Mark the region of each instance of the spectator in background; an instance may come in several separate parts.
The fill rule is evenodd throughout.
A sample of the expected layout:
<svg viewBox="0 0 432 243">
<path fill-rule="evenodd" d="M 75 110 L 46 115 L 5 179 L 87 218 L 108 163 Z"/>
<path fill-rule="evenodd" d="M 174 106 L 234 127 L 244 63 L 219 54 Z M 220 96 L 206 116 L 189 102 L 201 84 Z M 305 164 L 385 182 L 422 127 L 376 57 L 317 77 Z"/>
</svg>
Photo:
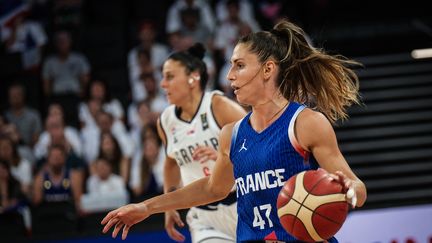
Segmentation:
<svg viewBox="0 0 432 243">
<path fill-rule="evenodd" d="M 74 134 L 78 135 L 78 132 L 76 128 L 71 126 L 71 124 L 67 123 L 70 121 L 66 120 L 64 109 L 62 105 L 60 103 L 56 102 L 51 102 L 53 103 L 49 104 L 47 111 L 47 117 L 53 117 L 51 116 L 59 117 L 62 119 L 65 126 L 65 130 L 68 131 L 70 130 L 71 133 L 76 133 Z"/>
<path fill-rule="evenodd" d="M 137 146 L 138 151 L 142 147 L 141 140 L 141 134 L 142 130 L 148 126 L 155 125 L 158 118 L 160 114 L 155 112 L 151 111 L 149 102 L 143 101 L 137 104 L 136 106 L 133 104 L 130 105 L 128 114 L 130 127 L 130 135 L 133 140 Z"/>
<path fill-rule="evenodd" d="M 23 144 L 20 137 L 16 127 L 14 124 L 6 124 L 2 126 L 0 124 L 0 136 L 3 136 L 11 140 L 17 148 L 19 156 L 27 160 L 33 164 L 34 164 L 35 160 L 34 153 L 33 155 L 33 150 L 27 145 Z"/>
<path fill-rule="evenodd" d="M 90 108 L 89 101 L 97 102 L 91 105 L 100 106 L 104 111 L 111 114 L 115 119 L 124 120 L 124 111 L 122 106 L 120 102 L 116 99 L 111 97 L 110 91 L 107 86 L 106 83 L 100 80 L 92 80 L 89 84 L 86 90 L 86 102 L 81 102 L 79 106 L 79 118 L 82 127 L 87 126 L 95 126 L 96 122 L 93 115 L 91 110 L 93 109 L 93 112 L 99 108 L 95 107 Z"/>
<path fill-rule="evenodd" d="M 175 32 L 169 33 L 167 39 L 169 44 L 170 50 L 170 52 L 174 52 L 187 50 L 187 49 L 194 44 L 193 40 L 191 36 L 184 36 L 179 32 L 181 31 L 177 31 Z"/>
<path fill-rule="evenodd" d="M 21 188 L 20 182 L 14 178 L 11 171 L 9 163 L 5 161 L 0 159 L 0 220 L 4 223 L 10 224 L 14 225 L 14 230 L 21 225 L 24 226 L 27 235 L 30 235 L 32 227 L 31 217 L 31 213 L 25 196 Z M 23 221 L 19 220 L 18 221 L 13 216 L 18 214 L 20 219 L 21 217 Z"/>
<path fill-rule="evenodd" d="M 250 1 L 246 0 L 219 0 L 216 5 L 216 16 L 219 23 L 223 23 L 233 17 L 229 16 L 232 15 L 233 7 L 235 7 L 238 12 L 238 16 L 241 21 L 248 24 L 254 32 L 261 30 L 258 24 L 254 14 L 253 6 Z"/>
<path fill-rule="evenodd" d="M 110 132 L 105 132 L 101 134 L 99 151 L 98 158 L 104 159 L 109 162 L 111 166 L 114 173 L 121 176 L 125 183 L 129 182 L 130 166 L 130 158 L 124 156 L 116 139 Z M 93 164 L 92 163 L 91 169 L 93 175 L 95 171 Z"/>
<path fill-rule="evenodd" d="M 55 34 L 55 38 L 56 54 L 47 58 L 44 63 L 42 73 L 44 94 L 48 97 L 55 95 L 67 95 L 82 96 L 84 88 L 86 86 L 89 79 L 90 70 L 90 66 L 85 56 L 71 50 L 72 41 L 69 33 L 65 31 L 60 31 Z"/>
<path fill-rule="evenodd" d="M 35 144 L 38 139 L 40 133 L 42 129 L 42 125 L 40 116 L 39 112 L 27 106 L 25 102 L 25 91 L 24 87 L 20 84 L 15 83 L 10 86 L 8 91 L 9 105 L 9 109 L 5 113 L 5 118 L 11 123 L 15 124 L 18 130 L 20 137 L 25 144 L 31 147 Z"/>
<path fill-rule="evenodd" d="M 19 181 L 21 186 L 21 190 L 28 199 L 31 195 L 30 191 L 32 182 L 32 165 L 29 161 L 25 159 L 20 157 L 16 144 L 9 138 L 5 137 L 0 137 L 0 160 L 8 162 L 11 171 L 10 172 L 13 176 L 13 177 Z"/>
<path fill-rule="evenodd" d="M 134 196 L 138 201 L 147 195 L 158 193 L 162 193 L 163 181 L 163 157 L 164 151 L 161 145 L 161 142 L 157 134 L 156 127 L 155 125 L 150 125 L 143 128 L 141 135 L 142 142 L 139 150 L 134 157 L 131 168 L 131 178 L 129 184 L 132 190 Z"/>
<path fill-rule="evenodd" d="M 41 57 L 43 49 L 47 42 L 47 38 L 44 29 L 38 22 L 32 21 L 26 19 L 29 13 L 28 9 L 27 9 L 14 16 L 2 26 L 0 33 L 1 40 L 4 44 L 5 48 L 8 53 L 21 53 L 22 63 L 23 68 L 27 70 L 38 67 L 41 61 Z"/>
<path fill-rule="evenodd" d="M 92 99 L 87 100 L 85 104 L 87 109 L 86 111 L 84 107 L 84 110 L 82 114 L 81 111 L 79 116 L 80 122 L 80 126 L 81 130 L 85 130 L 89 127 L 97 127 L 97 117 L 99 113 L 103 111 L 102 108 L 102 104 L 100 100 L 94 99 L 90 98 Z"/>
<path fill-rule="evenodd" d="M 224 1 L 226 5 L 226 9 L 228 10 L 228 14 L 224 21 L 217 26 L 214 45 L 216 55 L 215 56 L 219 57 L 219 63 L 222 64 L 219 72 L 218 87 L 222 89 L 227 96 L 233 98 L 233 91 L 226 77 L 230 66 L 230 60 L 234 47 L 238 41 L 239 37 L 246 35 L 252 32 L 253 28 L 246 22 L 242 18 L 240 14 L 240 5 L 239 1 L 235 0 L 227 0 L 229 1 Z"/>
<path fill-rule="evenodd" d="M 249 33 L 253 31 L 258 31 L 260 27 L 256 26 L 252 27 L 252 25 L 244 20 L 241 15 L 240 8 L 240 4 L 238 0 L 227 0 L 229 1 L 224 1 L 226 10 L 226 17 L 220 23 L 216 28 L 215 43 L 215 49 L 222 51 L 224 56 L 224 61 L 229 61 L 235 45 L 237 41 L 241 34 L 248 34 L 239 32 L 245 25 L 250 29 Z"/>
<path fill-rule="evenodd" d="M 34 148 L 34 152 L 36 159 L 40 160 L 46 157 L 50 146 L 54 144 L 63 146 L 68 153 L 72 153 L 78 156 L 82 156 L 82 146 L 80 138 L 78 132 L 73 128 L 69 127 L 65 127 L 63 117 L 61 114 L 56 115 L 52 110 L 50 115 L 46 118 L 45 131 L 43 132 Z M 52 104 L 50 109 L 60 109 L 58 108 L 52 108 L 52 106 L 57 106 Z"/>
<path fill-rule="evenodd" d="M 19 181 L 15 179 L 11 173 L 10 167 L 9 163 L 3 160 L 0 160 L 0 217 L 4 213 L 16 209 L 21 200 L 22 202 L 25 198 L 23 192 L 21 191 L 21 187 Z"/>
<path fill-rule="evenodd" d="M 207 3 L 207 1 L 199 0 L 176 0 L 170 7 L 168 11 L 166 25 L 166 33 L 170 34 L 175 32 L 180 31 L 182 22 L 181 17 L 181 11 L 187 8 L 193 8 L 198 10 L 199 20 L 201 22 L 196 24 L 204 26 L 212 33 L 213 33 L 216 23 L 214 15 L 211 8 Z"/>
<path fill-rule="evenodd" d="M 68 169 L 66 165 L 66 158 L 67 154 L 63 146 L 57 145 L 52 145 L 48 151 L 46 166 L 36 175 L 33 188 L 33 202 L 35 206 L 37 206 L 43 203 L 48 203 L 69 202 L 74 203 L 78 213 L 80 210 L 80 199 L 82 192 L 83 179 L 81 174 L 72 169 Z"/>
<path fill-rule="evenodd" d="M 160 71 L 164 61 L 168 55 L 168 48 L 163 44 L 156 42 L 156 37 L 157 35 L 155 27 L 153 23 L 149 21 L 145 21 L 140 25 L 138 36 L 140 41 L 139 45 L 130 50 L 128 55 L 129 80 L 132 93 L 132 99 L 134 102 L 138 102 L 146 98 L 146 91 L 143 85 L 140 81 L 140 75 L 144 72 L 148 72 L 149 67 L 155 74 L 157 80 L 161 80 L 161 75 Z"/>
<path fill-rule="evenodd" d="M 172 53 L 176 52 L 185 51 L 189 48 L 195 43 L 192 36 L 183 35 L 180 31 L 175 32 L 171 33 L 168 36 L 168 40 L 171 50 Z M 214 90 L 215 86 L 214 84 L 216 72 L 216 66 L 214 62 L 213 57 L 207 54 L 206 53 L 203 59 L 203 60 L 207 67 L 207 70 L 209 77 L 205 90 Z"/>
<path fill-rule="evenodd" d="M 98 212 L 115 208 L 129 202 L 128 198 L 129 196 L 126 187 L 126 185 L 122 177 L 112 172 L 112 164 L 107 159 L 99 158 L 94 163 L 95 173 L 90 176 L 87 181 L 87 193 L 81 197 L 81 201 L 82 209 L 87 212 Z"/>
<path fill-rule="evenodd" d="M 212 33 L 210 29 L 200 21 L 201 16 L 198 8 L 191 7 L 187 7 L 180 11 L 180 15 L 181 25 L 179 31 L 181 35 L 186 36 L 190 36 L 193 42 L 199 42 L 205 44 L 208 48 L 212 49 Z"/>
<path fill-rule="evenodd" d="M 151 73 L 143 73 L 141 76 L 141 81 L 147 91 L 147 97 L 145 100 L 137 104 L 131 103 L 128 108 L 128 120 L 132 130 L 137 129 L 141 129 L 142 125 L 146 125 L 147 120 L 149 123 L 156 124 L 157 119 L 163 110 L 169 105 L 165 97 L 162 93 L 159 88 L 158 83 L 155 79 L 154 75 L 150 72 Z M 146 104 L 149 109 L 148 111 L 144 110 L 140 111 L 143 113 L 139 114 L 138 107 L 144 103 Z"/>
<path fill-rule="evenodd" d="M 115 137 L 119 144 L 120 149 L 124 157 L 130 159 L 133 154 L 135 149 L 135 145 L 133 141 L 130 137 L 123 123 L 115 118 L 111 114 L 104 111 L 100 111 L 96 116 L 97 126 L 93 127 L 84 127 L 81 131 L 81 135 L 83 146 L 83 156 L 87 163 L 93 162 L 98 156 L 99 149 L 101 145 L 101 133 L 107 133 L 111 134 Z"/>
</svg>

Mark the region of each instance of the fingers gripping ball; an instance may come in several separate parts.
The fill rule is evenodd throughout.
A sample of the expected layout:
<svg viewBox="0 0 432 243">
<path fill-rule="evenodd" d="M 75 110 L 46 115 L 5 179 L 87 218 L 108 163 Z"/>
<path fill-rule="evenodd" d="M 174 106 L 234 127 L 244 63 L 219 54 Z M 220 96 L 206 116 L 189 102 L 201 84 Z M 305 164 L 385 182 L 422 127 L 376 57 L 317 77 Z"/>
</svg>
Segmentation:
<svg viewBox="0 0 432 243">
<path fill-rule="evenodd" d="M 288 233 L 300 240 L 310 242 L 321 241 L 331 238 L 340 229 L 346 218 L 349 208 L 343 188 L 339 183 L 331 179 L 326 171 L 322 170 L 311 170 L 304 171 L 293 176 L 284 184 L 278 196 L 277 202 L 278 214 L 281 224 Z"/>
</svg>

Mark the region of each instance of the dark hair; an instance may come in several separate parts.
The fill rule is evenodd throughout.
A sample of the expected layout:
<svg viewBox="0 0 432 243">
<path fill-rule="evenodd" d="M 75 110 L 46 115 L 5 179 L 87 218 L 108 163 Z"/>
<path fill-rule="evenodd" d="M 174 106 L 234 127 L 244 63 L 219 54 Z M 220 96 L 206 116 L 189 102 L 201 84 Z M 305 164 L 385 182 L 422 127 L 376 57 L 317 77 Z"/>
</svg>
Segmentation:
<svg viewBox="0 0 432 243">
<path fill-rule="evenodd" d="M 142 128 L 140 134 L 141 141 L 144 145 L 144 141 L 148 138 L 154 138 L 159 147 L 160 146 L 162 145 L 162 142 L 157 132 L 157 126 L 154 124 L 148 124 Z"/>
<path fill-rule="evenodd" d="M 198 23 L 200 20 L 200 10 L 194 7 L 188 7 L 186 8 L 181 10 L 180 12 L 180 16 L 183 22 L 185 17 L 192 17 L 196 19 Z"/>
<path fill-rule="evenodd" d="M 171 54 L 168 58 L 179 62 L 185 67 L 187 75 L 191 73 L 191 72 L 198 71 L 200 75 L 200 86 L 201 90 L 205 90 L 206 84 L 207 86 L 208 76 L 206 64 L 202 60 L 204 56 L 205 52 L 205 47 L 200 43 L 196 43 L 185 51 L 181 51 Z"/>
<path fill-rule="evenodd" d="M 141 55 L 145 56 L 148 60 L 150 63 L 151 61 L 151 52 L 147 49 L 141 46 L 140 46 L 137 51 L 137 57 L 140 57 Z"/>
<path fill-rule="evenodd" d="M 47 157 L 51 154 L 52 151 L 56 149 L 61 151 L 62 153 L 65 157 L 66 159 L 67 153 L 65 146 L 64 146 L 60 144 L 51 144 L 49 147 Z"/>
<path fill-rule="evenodd" d="M 94 79 L 89 82 L 86 86 L 85 95 L 85 99 L 87 102 L 92 98 L 91 95 L 91 90 L 93 85 L 97 83 L 101 84 L 104 88 L 105 92 L 105 95 L 102 102 L 105 103 L 111 101 L 112 99 L 111 93 L 109 88 L 107 82 L 102 79 L 95 77 Z"/>
<path fill-rule="evenodd" d="M 120 146 L 117 140 L 113 135 L 113 134 L 108 132 L 105 132 L 101 133 L 100 138 L 99 153 L 97 159 L 105 159 L 111 164 L 113 172 L 116 174 L 120 174 L 120 162 L 123 156 Z M 102 148 L 102 142 L 104 135 L 108 135 L 110 137 L 114 144 L 114 152 L 113 150 L 114 155 L 112 159 L 107 157 Z"/>
<path fill-rule="evenodd" d="M 331 122 L 335 122 L 338 118 L 347 119 L 346 108 L 354 103 L 359 103 L 358 91 L 359 87 L 357 75 L 349 66 L 362 64 L 338 55 L 334 56 L 326 54 L 323 50 L 319 50 L 313 47 L 307 42 L 306 35 L 301 28 L 290 22 L 283 20 L 274 26 L 271 31 L 262 31 L 250 34 L 241 38 L 238 43 L 245 44 L 251 52 L 256 54 L 260 62 L 263 63 L 272 58 L 279 66 L 279 71 L 276 83 L 279 90 L 286 99 L 306 104 L 312 108 L 314 108 L 323 113 Z"/>
<path fill-rule="evenodd" d="M 21 91 L 23 95 L 23 99 L 25 99 L 26 95 L 26 88 L 22 82 L 18 81 L 15 81 L 9 85 L 8 90 L 11 90 L 13 88 L 19 88 Z"/>
</svg>

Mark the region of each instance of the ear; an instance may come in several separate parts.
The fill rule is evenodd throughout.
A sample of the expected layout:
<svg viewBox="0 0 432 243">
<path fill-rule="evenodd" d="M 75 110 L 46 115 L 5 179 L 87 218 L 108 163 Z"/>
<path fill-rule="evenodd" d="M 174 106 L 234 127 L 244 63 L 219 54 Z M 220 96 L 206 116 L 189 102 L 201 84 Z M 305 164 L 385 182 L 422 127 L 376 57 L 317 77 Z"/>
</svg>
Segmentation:
<svg viewBox="0 0 432 243">
<path fill-rule="evenodd" d="M 263 66 L 264 70 L 263 75 L 264 75 L 264 79 L 267 80 L 276 72 L 276 63 L 272 60 L 268 60 Z"/>
<path fill-rule="evenodd" d="M 191 73 L 191 79 L 192 77 L 194 81 L 200 81 L 200 73 L 197 71 L 195 71 Z"/>
</svg>

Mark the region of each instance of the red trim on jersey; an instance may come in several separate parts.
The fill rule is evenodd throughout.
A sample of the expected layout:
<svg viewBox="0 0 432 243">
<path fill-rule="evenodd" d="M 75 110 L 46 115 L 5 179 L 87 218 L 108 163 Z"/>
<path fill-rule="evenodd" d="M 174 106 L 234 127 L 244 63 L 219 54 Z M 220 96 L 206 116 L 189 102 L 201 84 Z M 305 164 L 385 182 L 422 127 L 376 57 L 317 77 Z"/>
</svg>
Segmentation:
<svg viewBox="0 0 432 243">
<path fill-rule="evenodd" d="M 273 231 L 265 237 L 264 240 L 278 240 L 276 235 L 275 232 L 276 231 Z"/>
<path fill-rule="evenodd" d="M 295 119 L 297 116 L 293 116 L 292 120 L 291 120 L 289 125 L 288 132 L 289 139 L 291 143 L 294 148 L 305 160 L 306 162 L 309 158 L 309 152 L 303 149 L 297 140 L 294 133 L 294 129 Z"/>
</svg>

